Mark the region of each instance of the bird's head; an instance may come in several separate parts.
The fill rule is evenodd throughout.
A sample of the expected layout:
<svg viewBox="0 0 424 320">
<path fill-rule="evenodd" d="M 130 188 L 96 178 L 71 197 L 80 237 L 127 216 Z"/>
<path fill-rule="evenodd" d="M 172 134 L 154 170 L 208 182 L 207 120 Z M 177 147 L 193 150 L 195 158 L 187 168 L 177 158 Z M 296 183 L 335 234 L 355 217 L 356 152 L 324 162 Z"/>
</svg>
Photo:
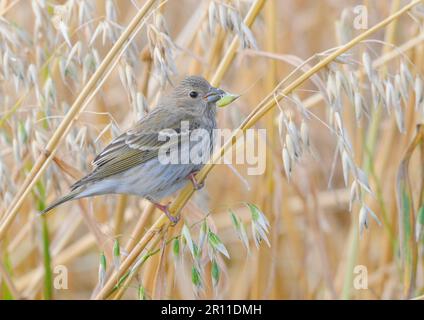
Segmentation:
<svg viewBox="0 0 424 320">
<path fill-rule="evenodd" d="M 178 86 L 174 88 L 172 96 L 180 101 L 184 105 L 194 105 L 199 106 L 205 108 L 209 108 L 217 106 L 223 107 L 227 105 L 233 101 L 238 98 L 238 96 L 230 94 L 221 89 L 213 87 L 208 81 L 203 78 L 199 76 L 190 76 L 182 80 Z"/>
</svg>

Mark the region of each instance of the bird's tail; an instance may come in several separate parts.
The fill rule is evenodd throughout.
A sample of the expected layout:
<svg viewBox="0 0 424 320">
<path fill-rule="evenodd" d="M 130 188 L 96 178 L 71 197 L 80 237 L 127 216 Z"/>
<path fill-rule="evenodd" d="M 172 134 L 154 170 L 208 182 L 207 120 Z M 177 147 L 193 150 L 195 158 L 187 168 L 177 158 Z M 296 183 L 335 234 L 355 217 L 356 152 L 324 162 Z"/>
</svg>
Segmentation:
<svg viewBox="0 0 424 320">
<path fill-rule="evenodd" d="M 71 200 L 76 199 L 80 192 L 79 190 L 73 190 L 67 195 L 58 199 L 57 199 L 46 208 L 42 211 L 39 213 L 42 215 L 46 213 L 56 207 L 66 202 Z"/>
</svg>

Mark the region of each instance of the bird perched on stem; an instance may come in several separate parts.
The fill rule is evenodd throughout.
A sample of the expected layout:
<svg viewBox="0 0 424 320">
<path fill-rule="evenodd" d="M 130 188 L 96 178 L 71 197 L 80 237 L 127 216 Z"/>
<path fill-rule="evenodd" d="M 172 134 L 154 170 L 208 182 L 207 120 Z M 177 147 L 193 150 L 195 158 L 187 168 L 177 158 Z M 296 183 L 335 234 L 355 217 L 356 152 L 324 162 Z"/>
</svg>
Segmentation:
<svg viewBox="0 0 424 320">
<path fill-rule="evenodd" d="M 109 194 L 132 194 L 146 198 L 167 215 L 171 222 L 177 223 L 179 218 L 171 215 L 167 205 L 159 204 L 160 200 L 174 193 L 191 180 L 196 190 L 202 187 L 195 179 L 195 173 L 200 170 L 204 162 L 192 162 L 189 156 L 187 161 L 165 161 L 170 154 L 175 153 L 179 156 L 170 160 L 183 159 L 190 152 L 195 142 L 191 141 L 190 136 L 196 130 L 207 134 L 209 139 L 202 139 L 207 142 L 196 146 L 199 152 L 208 158 L 213 148 L 213 131 L 216 127 L 216 105 L 224 106 L 235 100 L 238 96 L 229 94 L 220 89 L 213 87 L 202 77 L 194 76 L 189 76 L 173 89 L 170 94 L 161 98 L 156 107 L 147 115 L 136 123 L 134 127 L 125 132 L 112 141 L 94 160 L 94 170 L 86 176 L 71 186 L 71 192 L 65 196 L 56 200 L 41 213 L 43 214 L 63 203 L 71 200 L 98 195 Z"/>
</svg>

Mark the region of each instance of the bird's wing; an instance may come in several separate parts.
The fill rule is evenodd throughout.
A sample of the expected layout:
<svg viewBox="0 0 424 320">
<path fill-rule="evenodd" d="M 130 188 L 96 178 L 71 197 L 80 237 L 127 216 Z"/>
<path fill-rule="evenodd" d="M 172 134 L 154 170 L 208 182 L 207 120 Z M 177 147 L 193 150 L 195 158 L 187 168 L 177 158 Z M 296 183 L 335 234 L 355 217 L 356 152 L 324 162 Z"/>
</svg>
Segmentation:
<svg viewBox="0 0 424 320">
<path fill-rule="evenodd" d="M 73 190 L 87 183 L 97 181 L 123 172 L 158 156 L 160 147 L 171 148 L 173 144 L 180 143 L 181 141 L 180 137 L 188 132 L 181 132 L 181 121 L 188 121 L 188 125 L 189 132 L 199 127 L 199 123 L 189 114 L 156 108 L 149 114 L 141 120 L 131 129 L 122 134 L 115 139 L 94 159 L 93 164 L 96 168 L 89 174 L 70 187 Z M 159 139 L 159 133 L 163 130 L 169 130 L 169 136 L 172 132 L 178 136 L 178 139 Z"/>
</svg>

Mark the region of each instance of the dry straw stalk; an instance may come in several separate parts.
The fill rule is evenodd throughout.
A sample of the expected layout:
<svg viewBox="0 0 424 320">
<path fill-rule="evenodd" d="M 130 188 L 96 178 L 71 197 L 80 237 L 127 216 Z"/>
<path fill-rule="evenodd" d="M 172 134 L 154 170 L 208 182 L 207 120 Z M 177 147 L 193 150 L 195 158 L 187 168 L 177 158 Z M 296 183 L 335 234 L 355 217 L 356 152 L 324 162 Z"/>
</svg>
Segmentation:
<svg viewBox="0 0 424 320">
<path fill-rule="evenodd" d="M 23 184 L 15 196 L 10 206 L 6 212 L 0 226 L 0 240 L 4 237 L 6 232 L 13 221 L 18 211 L 26 197 L 45 170 L 53 158 L 60 143 L 69 131 L 73 123 L 85 105 L 86 100 L 95 89 L 99 82 L 103 77 L 112 63 L 119 54 L 125 45 L 127 41 L 131 36 L 155 2 L 155 0 L 148 0 L 132 20 L 103 60 L 99 67 L 82 90 L 73 104 L 71 108 L 61 123 L 52 136 L 43 153 L 39 156 Z"/>
<path fill-rule="evenodd" d="M 106 298 L 117 282 L 125 273 L 155 235 L 166 225 L 167 228 L 166 222 L 167 218 L 165 215 L 161 215 L 159 219 L 155 222 L 136 245 L 129 255 L 124 261 L 118 272 L 114 272 L 100 292 L 96 295 L 95 299 L 102 299 Z M 231 43 L 226 53 L 218 67 L 211 81 L 211 85 L 218 86 L 226 71 L 227 71 L 237 52 L 239 41 L 237 37 L 231 42 Z M 260 12 L 266 0 L 256 0 L 250 8 L 243 22 L 249 27 L 251 26 Z M 130 274 L 128 278 L 132 278 L 134 274 Z"/>
<path fill-rule="evenodd" d="M 321 70 L 338 57 L 349 50 L 356 45 L 370 36 L 388 25 L 407 12 L 412 8 L 424 0 L 415 0 L 402 8 L 371 28 L 365 31 L 329 55 L 295 80 L 280 92 L 276 94 L 276 90 L 279 86 L 250 113 L 221 149 L 215 153 L 210 163 L 203 167 L 201 171 L 197 174 L 196 178 L 199 183 L 203 182 L 218 161 L 233 144 L 234 144 L 244 131 L 252 127 L 269 111 L 276 105 L 276 101 L 288 95 L 300 86 L 312 76 Z M 118 273 L 114 273 L 107 282 L 102 290 L 97 294 L 96 299 L 103 299 L 107 297 L 110 291 L 136 258 L 143 250 L 156 233 L 167 228 L 169 220 L 163 213 L 154 223 L 127 258 Z M 179 194 L 170 207 L 170 212 L 175 215 L 179 214 L 182 209 L 192 196 L 195 190 L 189 183 Z M 221 79 L 233 58 L 237 47 L 236 39 L 235 38 L 212 80 L 214 85 Z M 248 16 L 259 11 L 264 1 L 256 1 L 249 12 Z M 260 2 L 261 4 L 255 12 L 253 7 Z M 246 25 L 248 21 L 246 16 Z"/>
<path fill-rule="evenodd" d="M 387 25 L 395 20 L 422 1 L 423 0 L 415 0 L 398 11 L 385 19 L 373 27 L 364 32 L 331 54 L 313 67 L 307 72 L 303 74 L 284 89 L 281 93 L 277 95 L 277 99 L 280 99 L 288 95 L 293 91 L 300 86 L 313 75 L 322 69 L 339 56 Z M 200 182 L 204 181 L 207 175 L 215 165 L 215 164 L 236 141 L 240 134 L 239 132 L 243 132 L 251 127 L 270 110 L 274 107 L 276 103 L 275 99 L 270 99 L 260 104 L 251 112 L 229 140 L 214 156 L 210 164 L 208 164 L 197 174 L 196 179 Z M 193 186 L 187 185 L 181 192 L 170 208 L 171 212 L 175 214 L 181 211 L 194 192 Z M 166 216 L 163 216 L 159 219 L 166 223 Z"/>
</svg>

